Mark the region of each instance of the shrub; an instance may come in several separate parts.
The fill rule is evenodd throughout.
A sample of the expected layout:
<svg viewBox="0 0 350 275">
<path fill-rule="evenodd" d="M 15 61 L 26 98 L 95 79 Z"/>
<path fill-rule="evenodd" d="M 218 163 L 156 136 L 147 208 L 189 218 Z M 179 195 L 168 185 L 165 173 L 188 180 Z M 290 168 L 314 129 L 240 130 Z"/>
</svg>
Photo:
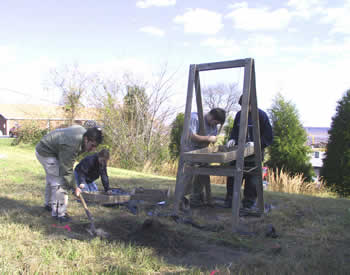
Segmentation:
<svg viewBox="0 0 350 275">
<path fill-rule="evenodd" d="M 48 133 L 48 130 L 46 129 L 41 128 L 38 122 L 34 121 L 24 121 L 26 122 L 22 123 L 20 128 L 19 129 L 17 138 L 12 142 L 12 145 L 17 145 L 21 143 L 29 144 L 33 144 L 34 145 L 38 143 L 42 137 Z"/>
<path fill-rule="evenodd" d="M 307 137 L 306 133 L 299 119 L 299 116 L 296 107 L 290 102 L 284 99 L 281 94 L 277 94 L 272 107 L 269 111 L 272 122 L 274 136 L 274 140 L 271 146 L 268 147 L 269 155 L 269 159 L 267 165 L 276 171 L 281 171 L 282 169 L 288 172 L 289 174 L 294 175 L 302 174 L 307 181 L 311 181 L 312 177 L 314 174 L 310 160 L 310 155 L 311 149 L 306 145 Z"/>
<path fill-rule="evenodd" d="M 178 158 L 180 154 L 181 140 L 181 136 L 183 131 L 184 121 L 184 113 L 179 113 L 174 120 L 171 125 L 171 129 L 170 138 L 169 149 L 172 159 L 176 159 Z"/>
</svg>

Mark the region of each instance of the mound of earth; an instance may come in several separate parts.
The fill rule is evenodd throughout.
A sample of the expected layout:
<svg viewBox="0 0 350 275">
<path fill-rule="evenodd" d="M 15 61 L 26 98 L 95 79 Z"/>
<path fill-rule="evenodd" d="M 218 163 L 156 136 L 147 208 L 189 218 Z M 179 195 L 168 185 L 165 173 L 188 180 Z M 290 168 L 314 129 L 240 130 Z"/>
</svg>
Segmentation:
<svg viewBox="0 0 350 275">
<path fill-rule="evenodd" d="M 156 249 L 159 253 L 176 254 L 180 253 L 182 255 L 192 250 L 195 250 L 196 248 L 186 237 L 184 233 L 173 230 L 167 225 L 163 224 L 157 220 L 153 219 L 146 219 L 142 225 L 128 235 L 128 239 L 132 242 L 138 245 L 150 247 Z"/>
</svg>

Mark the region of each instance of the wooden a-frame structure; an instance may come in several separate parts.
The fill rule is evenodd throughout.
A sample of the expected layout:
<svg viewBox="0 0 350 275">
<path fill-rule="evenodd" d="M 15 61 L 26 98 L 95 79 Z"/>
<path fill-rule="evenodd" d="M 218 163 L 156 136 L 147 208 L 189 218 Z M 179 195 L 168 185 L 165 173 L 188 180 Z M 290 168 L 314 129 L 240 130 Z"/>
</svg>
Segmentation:
<svg viewBox="0 0 350 275">
<path fill-rule="evenodd" d="M 243 173 L 255 173 L 258 175 L 259 183 L 257 187 L 257 195 L 258 199 L 257 204 L 260 214 L 264 214 L 263 184 L 262 186 L 262 163 L 261 146 L 259 122 L 259 114 L 257 104 L 255 69 L 254 60 L 253 58 L 235 60 L 211 63 L 195 64 L 190 64 L 187 97 L 186 102 L 183 131 L 181 139 L 181 147 L 179 165 L 177 173 L 175 193 L 175 204 L 174 209 L 176 214 L 184 194 L 185 188 L 184 184 L 181 180 L 183 174 L 202 175 L 234 176 L 234 188 L 232 206 L 232 229 L 234 233 L 238 230 L 239 220 L 240 194 L 243 176 Z M 184 150 L 189 134 L 189 127 L 193 95 L 193 87 L 195 87 L 196 99 L 200 130 L 199 135 L 205 135 L 203 108 L 199 72 L 204 71 L 235 68 L 239 68 L 244 66 L 244 80 L 239 133 L 238 148 L 236 154 L 236 162 L 235 166 L 218 166 L 196 167 L 191 167 L 191 169 L 186 169 L 186 161 L 184 157 Z M 245 172 L 244 161 L 244 153 L 246 141 L 248 122 L 249 104 L 251 108 L 251 115 L 253 127 L 254 151 L 254 159 L 255 167 Z M 210 186 L 206 186 L 207 196 L 210 192 Z"/>
</svg>

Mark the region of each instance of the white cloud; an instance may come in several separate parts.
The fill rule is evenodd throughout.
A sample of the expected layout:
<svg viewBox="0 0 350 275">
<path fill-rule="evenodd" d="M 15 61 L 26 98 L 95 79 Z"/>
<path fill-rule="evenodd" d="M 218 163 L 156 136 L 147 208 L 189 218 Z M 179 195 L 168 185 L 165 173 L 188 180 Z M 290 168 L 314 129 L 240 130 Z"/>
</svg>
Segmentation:
<svg viewBox="0 0 350 275">
<path fill-rule="evenodd" d="M 339 33 L 350 34 L 350 19 L 349 15 L 350 11 L 350 3 L 347 4 L 347 5 L 341 8 L 329 8 L 325 10 L 324 9 L 325 16 L 321 19 L 321 23 L 332 24 L 331 33 Z"/>
<path fill-rule="evenodd" d="M 308 19 L 312 16 L 317 15 L 321 16 L 320 22 L 325 24 L 329 24 L 331 29 L 330 32 L 333 33 L 337 33 L 350 34 L 350 19 L 349 15 L 350 11 L 350 0 L 345 0 L 340 7 L 334 7 L 330 8 L 326 6 L 325 0 L 289 0 L 287 5 L 292 8 L 295 8 L 291 12 L 293 16 L 298 16 Z"/>
<path fill-rule="evenodd" d="M 16 59 L 16 50 L 14 47 L 6 46 L 0 46 L 0 65 L 7 65 L 12 62 L 14 62 Z"/>
<path fill-rule="evenodd" d="M 150 26 L 147 26 L 140 28 L 140 31 L 143 32 L 148 33 L 155 36 L 160 36 L 160 37 L 164 36 L 164 31 L 156 27 Z"/>
<path fill-rule="evenodd" d="M 234 26 L 238 29 L 249 31 L 265 30 L 266 31 L 281 30 L 287 28 L 292 16 L 288 10 L 284 8 L 274 10 L 270 10 L 267 8 L 249 8 L 247 2 L 241 2 L 229 6 L 234 10 L 225 16 L 233 20 Z"/>
<path fill-rule="evenodd" d="M 270 36 L 264 35 L 256 35 L 244 41 L 243 46 L 243 47 L 247 49 L 249 55 L 257 58 L 274 56 L 278 54 L 277 40 L 274 38 Z"/>
<path fill-rule="evenodd" d="M 53 103 L 58 101 L 57 95 L 48 94 L 43 88 L 43 84 L 47 77 L 50 69 L 56 65 L 49 57 L 42 56 L 35 60 L 26 62 L 20 59 L 23 53 L 18 49 L 11 48 L 7 48 L 8 53 L 15 53 L 19 59 L 14 57 L 11 55 L 7 56 L 8 63 L 1 62 L 5 60 L 2 55 L 3 51 L 4 50 L 0 49 L 0 73 L 1 77 L 0 94 L 6 93 L 6 97 L 1 98 L 3 103 L 39 103 L 46 104 L 49 102 Z M 18 93 L 12 91 L 17 91 Z"/>
<path fill-rule="evenodd" d="M 287 30 L 287 32 L 292 33 L 297 33 L 298 31 L 298 29 L 291 27 L 290 26 Z"/>
<path fill-rule="evenodd" d="M 303 59 L 307 58 L 311 59 L 315 61 L 323 59 L 327 62 L 330 62 L 330 60 L 348 60 L 350 57 L 350 37 L 342 39 L 343 40 L 337 39 L 327 39 L 327 40 L 316 37 L 309 42 L 306 46 L 301 47 L 297 44 L 280 47 L 279 48 L 283 56 L 296 60 L 296 58 L 302 57 Z"/>
<path fill-rule="evenodd" d="M 350 81 L 347 76 L 346 66 L 346 62 L 335 62 L 331 65 L 338 70 L 330 70 L 329 67 L 331 64 L 323 64 L 322 62 L 313 62 L 308 59 L 303 62 L 297 62 L 286 67 L 282 70 L 274 72 L 270 71 L 267 76 L 262 70 L 262 75 L 257 72 L 257 75 L 263 84 L 263 90 L 268 91 L 277 81 L 281 84 L 279 88 L 284 95 L 294 103 L 301 115 L 301 120 L 304 126 L 329 126 L 331 119 L 335 112 L 336 101 L 339 100 L 342 94 L 350 86 Z M 264 83 L 266 79 L 269 83 Z"/>
<path fill-rule="evenodd" d="M 305 18 L 305 19 L 309 19 L 313 15 L 321 13 L 324 7 L 324 0 L 289 0 L 287 4 L 289 7 L 294 8 L 293 15 Z"/>
<path fill-rule="evenodd" d="M 273 37 L 262 35 L 257 35 L 252 37 L 251 37 L 244 41 L 238 41 L 230 39 L 220 38 L 210 38 L 201 42 L 199 45 L 213 48 L 217 53 L 226 57 L 241 56 L 258 58 L 261 57 L 267 57 L 276 55 L 277 51 L 277 41 Z"/>
<path fill-rule="evenodd" d="M 176 4 L 176 0 L 141 0 L 137 2 L 136 5 L 139 8 L 148 8 L 152 6 L 162 7 L 167 6 L 172 6 Z"/>
<path fill-rule="evenodd" d="M 344 39 L 344 41 L 331 41 L 333 40 L 326 41 L 315 38 L 312 42 L 310 52 L 315 56 L 323 58 L 325 57 L 345 59 L 343 58 L 350 58 L 350 38 Z"/>
<path fill-rule="evenodd" d="M 220 54 L 226 57 L 230 57 L 234 56 L 239 53 L 240 49 L 238 42 L 234 40 L 222 38 L 208 38 L 200 43 L 201 46 L 210 47 L 214 49 Z"/>
<path fill-rule="evenodd" d="M 218 13 L 204 9 L 197 8 L 199 9 L 188 9 L 183 15 L 179 15 L 175 17 L 173 21 L 178 24 L 184 24 L 184 31 L 187 33 L 213 34 L 215 34 L 220 31 L 223 27 L 222 20 L 222 15 Z"/>
<path fill-rule="evenodd" d="M 109 75 L 114 77 L 118 76 L 122 77 L 125 74 L 132 74 L 137 78 L 143 80 L 150 76 L 150 72 L 154 71 L 153 65 L 139 58 L 133 57 L 124 57 L 126 58 L 121 58 L 109 60 L 107 62 L 88 64 L 81 64 L 81 67 L 87 71 L 92 73 L 97 72 L 101 73 L 103 75 Z"/>
</svg>

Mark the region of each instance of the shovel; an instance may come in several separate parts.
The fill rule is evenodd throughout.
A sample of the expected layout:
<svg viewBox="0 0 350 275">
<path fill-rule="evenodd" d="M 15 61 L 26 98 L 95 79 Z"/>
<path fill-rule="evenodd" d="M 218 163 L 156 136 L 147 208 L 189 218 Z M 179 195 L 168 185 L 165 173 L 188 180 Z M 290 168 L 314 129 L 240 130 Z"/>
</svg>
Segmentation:
<svg viewBox="0 0 350 275">
<path fill-rule="evenodd" d="M 87 216 L 91 224 L 90 229 L 87 231 L 93 236 L 98 235 L 98 234 L 95 227 L 93 218 L 89 210 L 88 209 L 88 208 L 84 199 L 82 193 L 79 194 L 79 199 L 80 199 L 82 203 Z"/>
</svg>

